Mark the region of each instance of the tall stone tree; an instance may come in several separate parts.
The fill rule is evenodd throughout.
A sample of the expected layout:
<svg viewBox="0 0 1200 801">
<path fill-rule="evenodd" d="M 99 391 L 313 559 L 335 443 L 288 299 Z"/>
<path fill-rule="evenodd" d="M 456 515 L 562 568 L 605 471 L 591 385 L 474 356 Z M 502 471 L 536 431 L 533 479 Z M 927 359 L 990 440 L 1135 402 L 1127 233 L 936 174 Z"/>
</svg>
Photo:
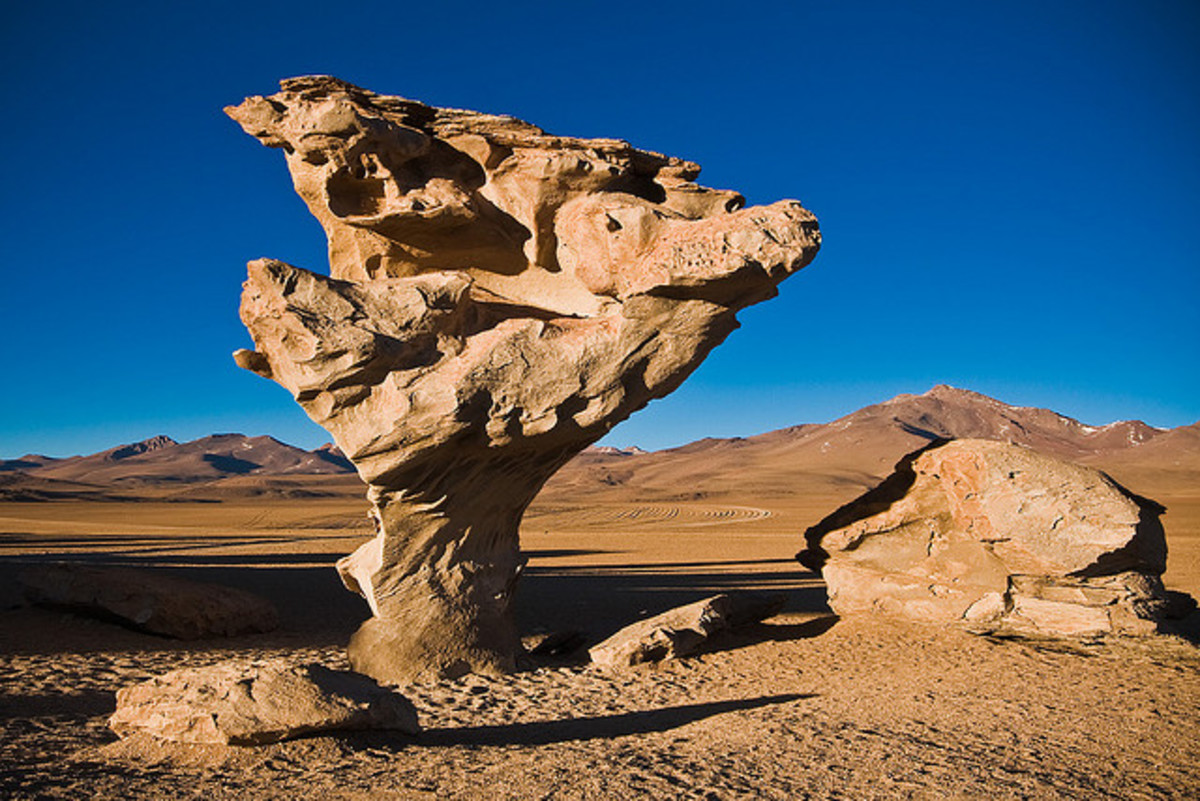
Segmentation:
<svg viewBox="0 0 1200 801">
<path fill-rule="evenodd" d="M 812 260 L 821 241 L 815 217 L 793 200 L 747 209 L 740 194 L 697 186 L 697 164 L 638 150 L 619 140 L 558 137 L 511 117 L 440 108 L 367 91 L 328 76 L 285 79 L 277 95 L 250 98 L 225 111 L 261 143 L 284 151 L 294 185 L 329 237 L 329 277 L 266 258 L 250 262 L 240 310 L 256 348 L 235 353 L 237 363 L 288 388 L 312 419 L 327 429 L 367 483 L 378 536 L 337 564 L 345 584 L 365 596 L 373 613 L 349 643 L 353 667 L 386 682 L 511 670 L 520 647 L 509 604 L 523 565 L 517 530 L 522 514 L 546 480 L 568 460 L 633 412 L 674 390 L 734 328 L 737 310 L 775 295 L 777 283 Z"/>
</svg>

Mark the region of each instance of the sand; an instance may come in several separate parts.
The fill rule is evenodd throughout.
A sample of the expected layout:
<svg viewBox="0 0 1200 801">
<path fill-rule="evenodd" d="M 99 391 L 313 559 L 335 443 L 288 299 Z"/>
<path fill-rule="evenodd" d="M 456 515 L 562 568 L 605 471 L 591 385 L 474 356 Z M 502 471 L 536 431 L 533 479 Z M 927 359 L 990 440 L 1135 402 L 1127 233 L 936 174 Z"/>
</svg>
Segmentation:
<svg viewBox="0 0 1200 801">
<path fill-rule="evenodd" d="M 311 738 L 259 748 L 164 745 L 141 739 L 119 741 L 104 727 L 118 688 L 168 669 L 235 658 L 283 655 L 345 667 L 342 645 L 367 612 L 364 602 L 342 589 L 330 565 L 368 535 L 356 486 L 344 482 L 330 498 L 231 498 L 219 503 L 46 503 L 0 504 L 0 798 L 547 798 L 1196 797 L 1200 792 L 1200 656 L 1195 615 L 1183 624 L 1183 636 L 1097 642 L 1001 640 L 877 619 L 838 620 L 828 613 L 820 580 L 792 561 L 803 529 L 843 500 L 828 495 L 767 500 L 743 497 L 648 503 L 629 497 L 575 504 L 566 493 L 544 497 L 528 514 L 522 535 L 531 565 L 519 591 L 518 616 L 524 630 L 580 628 L 596 641 L 630 621 L 729 588 L 771 588 L 789 594 L 785 613 L 752 630 L 725 637 L 702 655 L 659 666 L 609 673 L 570 659 L 538 662 L 514 676 L 400 688 L 418 707 L 424 732 L 416 738 L 378 733 Z M 13 577 L 23 563 L 63 557 L 152 566 L 256 591 L 280 605 L 284 626 L 272 635 L 179 643 L 52 611 L 17 606 Z M 1171 558 L 1167 586 L 1200 595 L 1200 502 L 1181 486 L 1165 497 Z"/>
</svg>

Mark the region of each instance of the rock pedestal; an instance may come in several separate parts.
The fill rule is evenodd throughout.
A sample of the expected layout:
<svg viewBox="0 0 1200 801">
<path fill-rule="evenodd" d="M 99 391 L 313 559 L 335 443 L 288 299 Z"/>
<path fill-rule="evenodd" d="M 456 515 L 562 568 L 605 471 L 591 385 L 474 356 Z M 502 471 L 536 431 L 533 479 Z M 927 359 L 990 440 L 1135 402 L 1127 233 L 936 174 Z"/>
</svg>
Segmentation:
<svg viewBox="0 0 1200 801">
<path fill-rule="evenodd" d="M 812 260 L 820 243 L 816 219 L 793 200 L 743 210 L 741 195 L 695 185 L 697 164 L 638 150 L 619 140 L 558 137 L 510 117 L 439 108 L 370 92 L 326 76 L 290 79 L 271 97 L 253 97 L 227 111 L 251 136 L 284 151 L 296 189 L 327 232 L 331 270 L 328 277 L 266 258 L 250 263 L 240 311 L 256 347 L 234 354 L 239 364 L 281 384 L 334 439 L 368 484 L 379 537 L 339 564 L 345 583 L 365 596 L 374 614 L 350 643 L 354 668 L 387 681 L 512 669 L 520 649 L 508 606 L 522 563 L 516 531 L 524 509 L 556 469 L 637 409 L 675 389 L 736 326 L 737 310 L 775 295 L 776 284 Z"/>
<path fill-rule="evenodd" d="M 822 572 L 828 586 L 830 605 L 839 616 L 872 611 L 924 622 L 962 624 L 976 631 L 1060 636 L 1153 633 L 1169 602 L 1160 579 L 1166 565 L 1166 543 L 1159 517 L 1164 507 L 1129 492 L 1099 471 L 1059 460 L 1019 446 L 983 440 L 960 440 L 934 445 L 906 457 L 880 486 L 840 509 L 806 532 L 807 548 L 797 556 L 803 565 Z"/>
</svg>

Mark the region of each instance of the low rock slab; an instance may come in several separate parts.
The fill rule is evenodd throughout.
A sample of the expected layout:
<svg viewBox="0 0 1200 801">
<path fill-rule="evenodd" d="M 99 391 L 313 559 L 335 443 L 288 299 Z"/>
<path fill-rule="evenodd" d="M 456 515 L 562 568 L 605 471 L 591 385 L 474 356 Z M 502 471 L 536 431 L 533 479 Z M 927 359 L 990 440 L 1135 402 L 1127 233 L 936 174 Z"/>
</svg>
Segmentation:
<svg viewBox="0 0 1200 801">
<path fill-rule="evenodd" d="M 695 652 L 717 633 L 758 622 L 779 612 L 785 600 L 781 595 L 746 592 L 735 592 L 719 595 L 677 608 L 628 626 L 589 650 L 592 662 L 603 667 L 625 667 L 684 656 Z"/>
<path fill-rule="evenodd" d="M 262 745 L 313 733 L 348 730 L 394 730 L 409 734 L 419 733 L 416 709 L 406 698 L 359 674 L 329 669 L 317 663 L 293 664 L 277 659 L 248 662 L 226 662 L 202 668 L 178 669 L 117 692 L 117 711 L 109 718 L 108 726 L 121 737 L 142 733 L 173 742 L 242 745 Z"/>
<path fill-rule="evenodd" d="M 1154 633 L 1169 601 L 1160 579 L 1166 565 L 1166 541 L 1159 517 L 1164 507 L 1127 491 L 1103 473 L 1010 444 L 981 440 L 960 440 L 935 444 L 906 457 L 883 483 L 806 531 L 807 548 L 796 556 L 803 565 L 822 572 L 828 586 L 830 607 L 840 616 L 871 611 L 922 622 L 960 623 L 976 631 L 1059 636 Z"/>
<path fill-rule="evenodd" d="M 187 580 L 150 570 L 65 563 L 28 567 L 19 576 L 26 599 L 36 605 L 67 611 L 112 622 L 144 632 L 181 639 L 194 639 L 212 636 L 231 636 L 272 631 L 279 625 L 278 611 L 269 601 L 246 591 L 215 584 Z"/>
</svg>

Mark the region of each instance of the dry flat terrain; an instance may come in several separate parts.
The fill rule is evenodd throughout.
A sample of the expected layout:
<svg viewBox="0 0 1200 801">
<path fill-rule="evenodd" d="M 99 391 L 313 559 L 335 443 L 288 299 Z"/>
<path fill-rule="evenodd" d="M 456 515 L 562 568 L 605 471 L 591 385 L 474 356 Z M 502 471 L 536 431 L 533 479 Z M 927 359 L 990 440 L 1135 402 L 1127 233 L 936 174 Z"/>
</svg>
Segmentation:
<svg viewBox="0 0 1200 801">
<path fill-rule="evenodd" d="M 1003 640 L 874 619 L 836 620 L 826 611 L 821 581 L 792 560 L 805 528 L 874 482 L 909 444 L 904 428 L 875 428 L 855 417 L 857 444 L 839 442 L 834 424 L 649 454 L 590 453 L 554 479 L 525 517 L 521 541 L 531 560 L 517 599 L 523 630 L 583 628 L 594 641 L 641 617 L 729 588 L 768 588 L 788 593 L 786 611 L 755 629 L 718 641 L 708 653 L 661 666 L 607 673 L 571 659 L 538 663 L 504 680 L 470 677 L 438 685 L 400 688 L 417 704 L 424 730 L 417 738 L 377 733 L 304 739 L 260 748 L 165 746 L 135 739 L 120 742 L 104 728 L 115 689 L 168 669 L 235 658 L 282 655 L 344 667 L 342 645 L 368 612 L 362 601 L 341 588 L 331 564 L 369 535 L 360 485 L 353 476 L 232 477 L 213 483 L 140 486 L 132 499 L 0 502 L 0 797 L 11 798 L 720 798 L 881 797 L 1030 798 L 1192 798 L 1200 793 L 1200 614 L 1181 623 L 1182 636 L 1096 642 Z M 63 558 L 148 566 L 257 591 L 281 607 L 283 628 L 270 635 L 180 643 L 17 603 L 14 577 L 24 563 Z M 1200 596 L 1200 490 L 1191 427 L 1157 435 L 1141 446 L 1075 456 L 1107 469 L 1132 489 L 1167 504 L 1168 587 Z"/>
</svg>

